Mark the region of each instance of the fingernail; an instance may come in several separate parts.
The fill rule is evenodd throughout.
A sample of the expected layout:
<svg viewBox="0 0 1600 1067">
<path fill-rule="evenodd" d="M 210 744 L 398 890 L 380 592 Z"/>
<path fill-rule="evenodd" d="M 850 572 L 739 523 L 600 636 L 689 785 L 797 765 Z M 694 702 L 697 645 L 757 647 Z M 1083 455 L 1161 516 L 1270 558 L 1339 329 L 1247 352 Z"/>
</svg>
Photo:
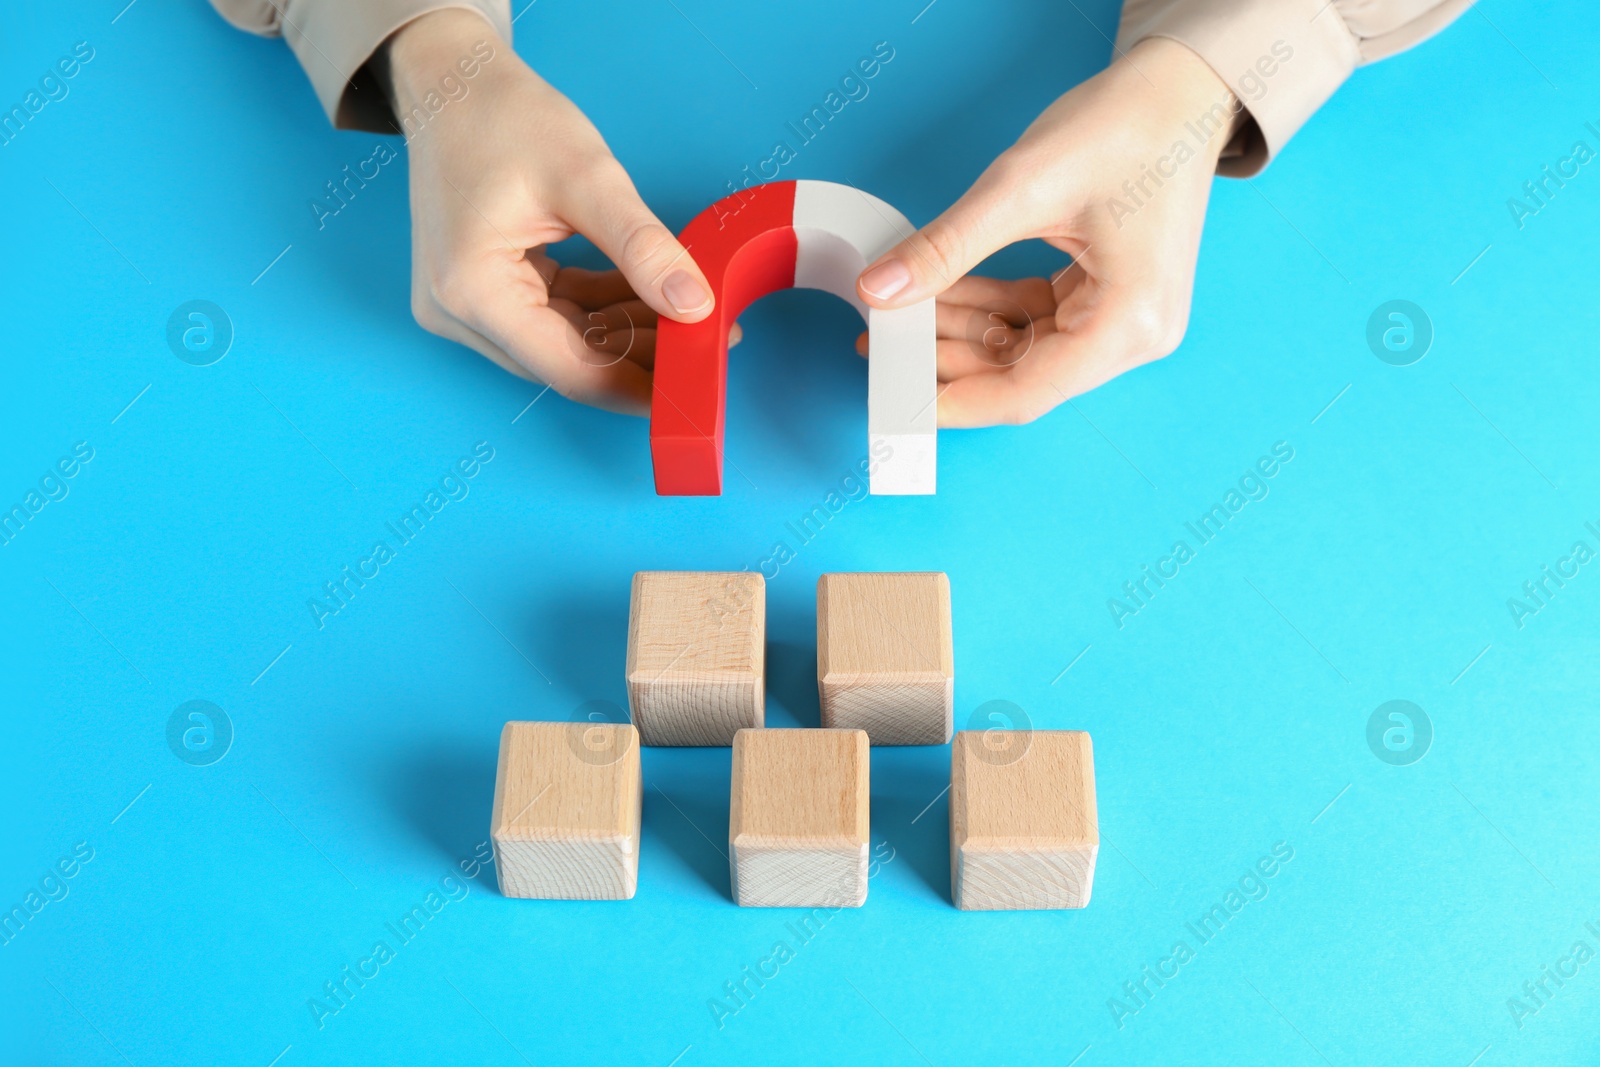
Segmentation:
<svg viewBox="0 0 1600 1067">
<path fill-rule="evenodd" d="M 682 315 L 688 315 L 704 310 L 712 304 L 712 297 L 703 284 L 687 271 L 677 270 L 667 277 L 662 286 L 663 295 L 676 312 Z"/>
<path fill-rule="evenodd" d="M 912 280 L 910 271 L 902 261 L 891 259 L 867 271 L 860 279 L 860 286 L 865 293 L 878 300 L 888 300 L 906 288 Z"/>
</svg>

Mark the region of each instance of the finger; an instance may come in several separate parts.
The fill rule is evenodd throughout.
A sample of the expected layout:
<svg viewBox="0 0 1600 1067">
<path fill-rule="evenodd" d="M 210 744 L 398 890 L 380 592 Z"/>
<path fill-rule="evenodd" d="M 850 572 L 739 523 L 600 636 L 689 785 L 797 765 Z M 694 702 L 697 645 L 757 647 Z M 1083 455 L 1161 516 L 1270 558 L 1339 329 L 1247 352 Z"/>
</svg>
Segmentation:
<svg viewBox="0 0 1600 1067">
<path fill-rule="evenodd" d="M 935 305 L 935 335 L 941 339 L 975 338 L 992 329 L 998 329 L 1014 334 L 1027 331 L 1035 320 L 1014 301 L 990 301 L 980 305 L 953 302 L 942 296 Z M 869 332 L 863 331 L 857 336 L 856 347 L 860 354 L 866 355 Z"/>
<path fill-rule="evenodd" d="M 977 342 L 990 343 L 992 347 L 1002 347 L 1007 339 L 1014 339 L 1031 331 L 1034 319 L 1011 301 L 999 302 L 992 301 L 976 306 L 953 304 L 941 299 L 936 303 L 935 314 L 936 336 L 945 339 L 965 339 Z"/>
<path fill-rule="evenodd" d="M 568 300 L 551 299 L 549 306 L 560 313 L 582 333 L 618 331 L 641 328 L 654 328 L 658 318 L 656 312 L 642 301 L 634 300 L 593 308 L 582 307 Z"/>
<path fill-rule="evenodd" d="M 864 271 L 857 280 L 858 293 L 869 305 L 885 308 L 901 308 L 945 291 L 995 251 L 1022 237 L 1026 227 L 1013 207 L 999 168 L 994 164 L 955 204 L 919 231 L 896 246 Z"/>
<path fill-rule="evenodd" d="M 619 305 L 594 312 L 580 313 L 575 317 L 569 316 L 589 347 L 599 353 L 620 353 L 621 357 L 631 359 L 648 369 L 653 368 L 657 334 L 658 315 L 641 302 L 633 301 L 626 305 Z M 742 330 L 736 322 L 730 329 L 729 344 L 730 349 L 742 339 Z"/>
<path fill-rule="evenodd" d="M 1027 343 L 1004 351 L 995 351 L 965 339 L 942 339 L 936 343 L 937 378 L 938 382 L 950 382 L 969 375 L 1007 371 L 1031 353 L 1031 344 Z"/>
<path fill-rule="evenodd" d="M 439 323 L 435 333 L 473 349 L 511 373 L 523 379 L 554 387 L 561 376 L 559 372 L 549 378 L 536 372 L 512 356 L 488 338 L 455 319 L 448 319 Z M 635 356 L 644 355 L 645 361 L 635 358 L 631 361 L 647 372 L 653 366 L 654 330 L 641 331 L 633 345 Z M 640 410 L 633 403 L 617 404 L 588 400 L 557 388 L 558 392 L 575 399 L 624 414 L 643 414 L 648 409 Z M 630 368 L 618 372 L 614 377 L 620 380 L 632 379 L 636 376 Z M 632 392 L 633 386 L 625 385 L 623 391 Z"/>
<path fill-rule="evenodd" d="M 659 332 L 654 328 L 641 327 L 616 336 L 607 333 L 603 344 L 597 345 L 597 351 L 609 353 L 620 351 L 622 356 L 648 370 L 654 369 Z M 738 342 L 742 335 L 736 323 L 730 332 L 730 347 Z"/>
<path fill-rule="evenodd" d="M 550 298 L 569 300 L 586 308 L 596 308 L 637 299 L 633 289 L 621 272 L 616 270 L 594 271 L 581 268 L 567 267 L 561 269 L 550 283 Z"/>
<path fill-rule="evenodd" d="M 1139 362 L 1130 353 L 1126 330 L 1116 322 L 1116 316 L 1105 316 L 1083 333 L 1053 333 L 1042 337 L 1028 357 L 998 373 L 961 375 L 951 380 L 939 397 L 939 425 L 960 428 L 1031 422 L 1068 400 L 1102 384 Z"/>
<path fill-rule="evenodd" d="M 644 204 L 622 167 L 612 160 L 600 169 L 598 177 L 570 190 L 567 219 L 615 263 L 636 294 L 659 313 L 681 322 L 699 322 L 711 313 L 715 302 L 708 283 L 688 252 Z"/>
<path fill-rule="evenodd" d="M 530 309 L 539 321 L 535 330 L 525 330 L 503 346 L 461 324 L 460 330 L 477 338 L 456 337 L 517 374 L 550 383 L 558 392 L 580 402 L 629 414 L 647 414 L 651 397 L 650 372 L 654 366 L 657 343 L 656 314 L 639 300 L 587 313 L 562 300 L 567 306 L 565 316 L 556 307 Z M 737 322 L 729 333 L 734 342 L 743 336 Z M 565 320 L 565 331 L 552 324 Z"/>
<path fill-rule="evenodd" d="M 991 368 L 1012 365 L 1033 342 L 1032 326 L 1017 329 L 978 308 L 946 308 L 941 303 L 936 347 L 940 380 L 974 370 L 981 364 Z M 854 347 L 859 356 L 870 357 L 870 333 L 862 332 L 856 338 Z"/>
<path fill-rule="evenodd" d="M 583 357 L 585 361 L 604 366 L 625 359 L 634 363 L 648 371 L 653 370 L 657 343 L 657 331 L 653 328 L 634 328 L 587 336 L 589 352 Z"/>
<path fill-rule="evenodd" d="M 935 310 L 938 325 L 936 347 L 938 380 L 945 381 L 968 374 L 1011 367 L 1029 356 L 1039 338 L 1055 331 L 1054 319 L 1048 316 L 1026 321 L 1021 326 L 1014 326 L 1000 317 L 1000 312 L 976 308 L 949 306 L 941 300 Z M 855 349 L 860 356 L 869 357 L 870 334 L 862 331 L 856 338 Z"/>
<path fill-rule="evenodd" d="M 581 403 L 627 414 L 647 414 L 651 390 L 650 375 L 645 369 L 610 350 L 595 354 L 582 333 L 558 312 L 541 304 L 543 294 L 530 279 L 495 278 L 486 285 L 482 281 L 469 295 L 464 324 L 479 333 L 538 380 L 546 382 L 558 393 Z"/>
<path fill-rule="evenodd" d="M 648 371 L 653 371 L 658 339 L 657 330 L 651 329 L 634 332 L 625 357 Z"/>
<path fill-rule="evenodd" d="M 544 281 L 547 289 L 555 282 L 561 270 L 560 264 L 548 254 L 546 245 L 537 245 L 526 250 L 523 257 L 534 269 Z"/>
<path fill-rule="evenodd" d="M 1049 280 L 1040 276 L 1011 280 L 969 274 L 959 279 L 939 297 L 942 302 L 973 307 L 991 307 L 1005 312 L 1006 318 L 1014 324 L 1020 324 L 1019 318 L 1043 318 L 1053 314 L 1056 302 Z"/>
<path fill-rule="evenodd" d="M 945 338 L 936 341 L 936 378 L 939 383 L 945 383 L 967 375 L 1005 370 L 1016 360 L 1008 362 L 1005 356 L 987 351 L 963 339 Z M 863 358 L 869 358 L 869 338 L 866 332 L 857 337 L 855 347 L 857 354 Z"/>
<path fill-rule="evenodd" d="M 510 357 L 506 352 L 481 334 L 453 318 L 445 318 L 427 327 L 431 332 L 475 350 L 505 370 L 521 378 L 532 381 L 540 381 L 529 369 Z"/>
<path fill-rule="evenodd" d="M 1033 408 L 1039 402 L 1027 392 L 1014 373 L 1005 372 L 997 374 L 977 374 L 960 377 L 942 386 L 938 399 L 938 423 L 941 428 L 971 428 L 1019 423 L 1031 421 Z"/>
<path fill-rule="evenodd" d="M 1016 325 L 1007 322 L 997 310 L 978 308 L 959 316 L 958 329 L 953 329 L 939 340 L 939 364 L 942 371 L 951 377 L 970 372 L 968 367 L 1005 368 L 1014 366 L 1030 356 L 1040 338 L 1056 331 L 1054 317 L 1028 318 Z"/>
</svg>

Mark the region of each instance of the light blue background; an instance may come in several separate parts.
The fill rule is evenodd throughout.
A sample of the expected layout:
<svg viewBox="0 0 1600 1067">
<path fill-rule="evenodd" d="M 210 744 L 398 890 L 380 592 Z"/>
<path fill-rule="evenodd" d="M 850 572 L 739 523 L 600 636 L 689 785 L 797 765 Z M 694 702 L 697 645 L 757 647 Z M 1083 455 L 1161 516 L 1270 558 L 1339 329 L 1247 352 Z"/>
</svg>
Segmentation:
<svg viewBox="0 0 1600 1067">
<path fill-rule="evenodd" d="M 1600 962 L 1590 962 L 1518 1028 L 1505 1003 L 1600 921 L 1597 563 L 1518 629 L 1505 602 L 1600 521 L 1600 370 L 1594 357 L 1600 174 L 1592 163 L 1519 231 L 1505 201 L 1600 122 L 1594 12 L 1585 4 L 1484 5 L 1425 47 L 1357 75 L 1255 182 L 1218 181 L 1181 350 L 1025 427 L 942 434 L 938 496 L 854 501 L 804 547 L 784 527 L 823 498 L 865 451 L 865 376 L 848 307 L 819 293 L 779 293 L 748 311 L 730 382 L 726 496 L 660 500 L 651 491 L 646 424 L 566 404 L 413 325 L 404 160 L 394 162 L 319 233 L 306 203 L 380 138 L 330 130 L 287 48 L 236 32 L 195 1 L 92 2 L 8 7 L 0 40 L 0 101 L 8 109 L 77 40 L 96 57 L 1 155 L 6 388 L 0 391 L 0 503 L 9 509 L 78 440 L 96 456 L 0 555 L 4 697 L 0 902 L 8 910 L 78 841 L 95 856 L 0 954 L 4 1062 L 77 1064 L 634 1063 L 1461 1064 L 1594 1062 Z M 991 698 L 1016 701 L 1038 726 L 1093 732 L 1103 843 L 1092 905 L 1082 912 L 966 914 L 949 904 L 945 747 L 874 751 L 872 837 L 892 849 L 863 909 L 841 912 L 721 1030 L 706 1003 L 786 935 L 787 912 L 735 908 L 725 862 L 728 750 L 648 750 L 639 894 L 627 904 L 504 900 L 487 869 L 320 1031 L 306 1004 L 486 838 L 499 729 L 508 718 L 566 718 L 585 700 L 621 701 L 628 584 L 635 569 L 756 567 L 781 539 L 797 554 L 769 585 L 769 724 L 815 725 L 814 579 L 825 570 L 940 569 L 954 584 L 958 722 Z M 593 117 L 654 208 L 675 228 L 712 200 L 880 40 L 896 58 L 783 174 L 855 183 L 928 221 L 1050 100 L 1105 64 L 1115 4 L 980 3 L 800 4 L 538 2 L 517 21 L 518 50 Z M 471 488 L 319 632 L 305 603 L 480 440 L 497 450 Z M 1105 604 L 1281 440 L 1295 456 L 1219 538 L 1120 630 Z M 1367 350 L 1367 315 L 1395 297 L 1421 304 L 1437 331 L 1426 359 L 1397 369 Z M 167 315 L 191 298 L 220 303 L 237 331 L 226 359 L 194 368 L 166 348 Z M 191 698 L 225 707 L 237 736 L 221 763 L 192 768 L 166 747 L 167 716 Z M 1391 698 L 1419 703 L 1437 734 L 1420 763 L 1390 767 L 1366 747 L 1367 716 Z M 1184 930 L 1278 841 L 1295 856 L 1207 946 Z M 1106 1003 L 1181 937 L 1197 956 L 1119 1030 Z M 1027 247 L 993 265 L 1007 275 L 1054 270 L 1058 255 Z"/>
</svg>

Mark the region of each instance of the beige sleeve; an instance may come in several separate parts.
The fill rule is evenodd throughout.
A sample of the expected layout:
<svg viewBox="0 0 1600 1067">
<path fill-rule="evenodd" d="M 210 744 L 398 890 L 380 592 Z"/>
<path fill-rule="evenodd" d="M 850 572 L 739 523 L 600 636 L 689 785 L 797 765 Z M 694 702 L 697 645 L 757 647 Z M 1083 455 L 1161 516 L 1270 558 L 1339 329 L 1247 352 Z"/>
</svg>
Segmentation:
<svg viewBox="0 0 1600 1067">
<path fill-rule="evenodd" d="M 1230 86 L 1247 110 L 1219 164 L 1220 174 L 1245 177 L 1259 172 L 1358 66 L 1379 60 L 1421 42 L 1451 23 L 1473 0 L 1126 0 L 1116 43 L 1120 55 L 1144 38 L 1170 38 L 1192 49 Z"/>
<path fill-rule="evenodd" d="M 505 41 L 512 39 L 510 0 L 212 0 L 214 8 L 235 27 L 264 36 L 283 36 L 304 69 L 330 119 L 339 128 L 391 132 L 395 127 L 388 102 L 371 78 L 358 77 L 373 54 L 398 29 L 424 13 L 447 8 L 464 8 L 481 13 Z"/>
</svg>

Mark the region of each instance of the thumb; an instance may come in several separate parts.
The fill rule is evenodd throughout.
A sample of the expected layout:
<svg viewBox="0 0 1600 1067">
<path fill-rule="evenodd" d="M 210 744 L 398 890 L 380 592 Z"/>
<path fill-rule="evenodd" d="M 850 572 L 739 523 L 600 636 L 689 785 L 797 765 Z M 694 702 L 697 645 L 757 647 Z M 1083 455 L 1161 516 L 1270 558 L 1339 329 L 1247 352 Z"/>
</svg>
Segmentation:
<svg viewBox="0 0 1600 1067">
<path fill-rule="evenodd" d="M 955 203 L 941 215 L 881 257 L 861 274 L 856 284 L 860 295 L 868 305 L 885 309 L 903 307 L 940 294 L 994 252 L 1018 239 L 1007 196 L 1000 195 L 999 184 L 992 176 L 992 167 Z"/>
<path fill-rule="evenodd" d="M 599 180 L 578 192 L 579 201 L 569 213 L 569 222 L 615 263 L 639 298 L 659 314 L 683 323 L 703 321 L 714 308 L 714 296 L 706 279 L 685 248 L 645 205 L 625 172 L 618 163 Z"/>
</svg>

